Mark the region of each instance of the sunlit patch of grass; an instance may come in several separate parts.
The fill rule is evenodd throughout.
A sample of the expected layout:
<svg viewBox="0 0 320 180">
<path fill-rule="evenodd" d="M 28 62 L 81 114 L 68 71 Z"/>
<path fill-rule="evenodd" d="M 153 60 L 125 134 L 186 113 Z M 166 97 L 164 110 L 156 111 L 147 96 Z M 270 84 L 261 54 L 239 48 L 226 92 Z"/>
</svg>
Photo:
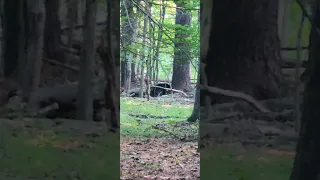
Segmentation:
<svg viewBox="0 0 320 180">
<path fill-rule="evenodd" d="M 174 127 L 178 123 L 186 121 L 191 114 L 193 106 L 181 104 L 175 102 L 165 101 L 158 101 L 154 100 L 146 101 L 145 99 L 133 98 L 121 98 L 121 116 L 120 120 L 121 126 L 121 136 L 136 136 L 140 137 L 169 136 L 168 132 L 153 128 L 153 127 L 158 125 L 162 126 L 174 134 L 179 134 L 190 131 L 197 131 L 197 127 L 190 125 L 186 128 L 187 127 Z"/>
</svg>

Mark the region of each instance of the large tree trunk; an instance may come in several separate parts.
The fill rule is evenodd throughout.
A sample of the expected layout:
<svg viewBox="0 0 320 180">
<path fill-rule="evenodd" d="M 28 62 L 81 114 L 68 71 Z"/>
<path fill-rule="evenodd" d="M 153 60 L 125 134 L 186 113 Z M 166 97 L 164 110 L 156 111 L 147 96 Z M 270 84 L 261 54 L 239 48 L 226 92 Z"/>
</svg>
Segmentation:
<svg viewBox="0 0 320 180">
<path fill-rule="evenodd" d="M 209 48 L 207 56 L 204 61 L 206 65 L 205 70 L 209 86 L 215 86 L 220 88 L 243 92 L 251 95 L 257 99 L 262 99 L 273 98 L 279 96 L 280 90 L 281 73 L 279 63 L 281 58 L 280 53 L 280 42 L 278 36 L 277 28 L 278 0 L 268 0 L 252 1 L 246 0 L 242 1 L 234 0 L 227 1 L 223 0 L 215 0 L 213 3 L 211 29 L 208 48 Z M 215 102 L 230 100 L 231 99 L 217 95 L 210 95 Z"/>
<path fill-rule="evenodd" d="M 46 20 L 45 25 L 44 46 L 44 56 L 51 59 L 55 59 L 61 61 L 65 61 L 63 52 L 61 49 L 61 25 L 59 17 L 59 7 L 60 5 L 59 0 L 46 0 Z"/>
<path fill-rule="evenodd" d="M 180 28 L 176 28 L 175 35 L 174 56 L 173 66 L 172 83 L 172 88 L 179 90 L 185 91 L 189 91 L 190 89 L 190 60 L 191 62 L 190 55 L 190 46 L 187 40 L 185 39 L 190 35 Z M 176 10 L 176 17 L 175 24 L 183 26 L 190 26 L 191 20 L 191 14 L 190 10 L 188 10 L 184 9 L 185 4 L 184 3 L 176 2 L 178 8 Z"/>
<path fill-rule="evenodd" d="M 310 37 L 310 42 L 309 59 L 310 65 L 307 70 L 309 76 L 305 87 L 304 100 L 302 110 L 300 136 L 296 150 L 296 156 L 294 162 L 291 176 L 289 180 L 318 180 L 320 176 L 320 168 L 319 170 L 320 162 L 320 133 L 319 129 L 320 125 L 320 113 L 319 109 L 320 105 L 320 98 L 319 94 L 320 90 L 320 50 L 320 38 L 316 28 L 320 28 L 320 4 L 318 1 L 314 7 L 313 16 L 315 26 L 312 27 Z"/>
<path fill-rule="evenodd" d="M 77 119 L 88 120 L 92 120 L 93 115 L 93 111 L 92 104 L 93 98 L 92 91 L 93 69 L 95 60 L 96 44 L 96 24 L 97 4 L 97 0 L 87 0 L 86 9 L 85 23 L 84 38 L 84 47 L 82 56 L 82 60 L 80 74 L 79 86 L 78 93 L 78 97 Z"/>
<path fill-rule="evenodd" d="M 120 127 L 120 81 L 119 77 L 120 71 L 120 28 L 119 30 L 120 24 L 120 3 L 112 0 L 107 0 L 107 9 L 108 15 L 107 19 L 108 23 L 107 28 L 108 35 L 107 36 L 107 40 L 104 64 L 105 72 L 107 83 L 105 90 L 105 105 L 107 110 L 107 114 L 106 121 L 108 125 L 111 125 L 112 129 L 119 129 Z"/>
<path fill-rule="evenodd" d="M 77 19 L 77 9 L 74 7 L 78 7 L 78 1 L 73 0 L 73 1 L 68 2 L 67 7 L 68 5 L 68 13 L 67 15 L 68 23 L 67 38 L 68 36 L 67 49 L 69 50 L 71 49 L 73 45 L 74 27 L 76 23 Z M 68 56 L 66 62 L 68 63 L 70 56 Z"/>
<path fill-rule="evenodd" d="M 5 77 L 19 76 L 21 72 L 21 69 L 18 69 L 20 59 L 25 57 L 24 51 L 25 47 L 25 43 L 24 38 L 25 34 L 24 30 L 25 26 L 25 19 L 26 17 L 24 9 L 25 9 L 25 4 L 24 0 L 4 0 L 4 10 L 3 35 L 4 41 L 3 46 L 4 53 L 3 68 L 3 72 Z"/>
<path fill-rule="evenodd" d="M 26 67 L 24 72 L 24 76 L 23 87 L 24 97 L 29 100 L 29 108 L 36 108 L 36 101 L 37 97 L 36 91 L 40 81 L 40 75 L 42 63 L 43 36 L 44 32 L 45 14 L 45 9 L 44 0 L 27 0 L 27 25 L 27 50 L 26 54 L 27 58 Z"/>
</svg>

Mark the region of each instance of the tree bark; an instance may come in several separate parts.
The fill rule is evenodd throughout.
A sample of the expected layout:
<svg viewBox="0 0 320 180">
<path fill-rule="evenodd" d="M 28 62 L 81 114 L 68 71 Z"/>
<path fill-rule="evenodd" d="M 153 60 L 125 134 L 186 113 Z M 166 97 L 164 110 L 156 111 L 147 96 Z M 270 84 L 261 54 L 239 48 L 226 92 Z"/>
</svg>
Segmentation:
<svg viewBox="0 0 320 180">
<path fill-rule="evenodd" d="M 95 60 L 96 44 L 96 24 L 97 4 L 97 0 L 87 0 L 86 5 L 85 27 L 84 34 L 84 47 L 82 53 L 82 59 L 79 82 L 78 93 L 78 98 L 77 119 L 88 120 L 92 120 L 93 114 L 93 110 L 92 106 L 93 98 L 92 91 L 93 93 L 93 69 Z"/>
<path fill-rule="evenodd" d="M 155 50 L 154 57 L 155 64 L 154 71 L 154 79 L 158 84 L 159 74 L 159 57 L 160 45 L 162 42 L 162 36 L 163 30 L 159 27 L 157 40 L 156 43 L 157 43 L 154 52 Z M 159 22 L 162 27 L 164 20 L 164 19 L 166 12 L 166 6 L 160 6 L 160 13 Z M 161 5 L 163 4 L 162 0 L 160 0 L 159 3 Z"/>
<path fill-rule="evenodd" d="M 197 78 L 197 83 L 196 87 L 195 100 L 192 114 L 191 115 L 187 120 L 189 122 L 196 122 L 196 120 L 200 119 L 200 69 L 199 67 L 199 72 Z"/>
<path fill-rule="evenodd" d="M 292 0 L 279 0 L 279 5 L 278 12 L 279 10 L 278 17 L 278 32 L 279 38 L 281 42 L 281 47 L 285 47 L 287 46 L 287 42 L 288 34 L 287 30 L 289 27 L 288 28 L 290 17 L 289 19 L 290 13 L 289 15 L 290 11 L 289 12 L 292 2 Z"/>
<path fill-rule="evenodd" d="M 19 65 L 19 61 L 25 57 L 24 50 L 26 45 L 24 40 L 25 34 L 24 30 L 26 25 L 25 24 L 26 20 L 24 19 L 27 18 L 25 12 L 25 0 L 4 0 L 4 10 L 3 35 L 4 41 L 3 46 L 4 44 L 3 51 L 4 56 L 3 65 L 3 73 L 4 77 L 10 77 L 17 76 L 21 75 L 21 69 L 18 69 Z"/>
<path fill-rule="evenodd" d="M 136 63 L 133 61 L 131 65 L 131 82 L 137 82 L 136 67 Z M 138 56 L 134 55 L 133 59 L 137 59 L 135 58 Z"/>
<path fill-rule="evenodd" d="M 125 47 L 130 49 L 130 45 L 135 41 L 136 37 L 136 33 L 137 25 L 136 21 L 134 17 L 133 4 L 132 2 L 127 0 L 123 0 L 121 6 L 121 15 L 124 20 L 124 22 L 121 28 L 122 28 L 122 33 L 123 35 L 122 40 L 123 44 Z M 131 89 L 130 88 L 132 77 L 132 66 L 134 54 L 133 56 L 132 52 L 127 51 L 123 51 L 125 59 L 121 62 L 122 80 L 122 84 L 121 86 L 127 90 Z"/>
<path fill-rule="evenodd" d="M 319 129 L 320 125 L 320 113 L 319 109 L 320 103 L 320 95 L 319 97 L 320 85 L 319 81 L 320 79 L 320 50 L 320 38 L 317 27 L 319 31 L 320 23 L 320 3 L 316 2 L 313 8 L 313 24 L 311 29 L 310 38 L 310 44 L 309 57 L 310 65 L 307 70 L 309 72 L 309 76 L 305 87 L 304 100 L 302 110 L 300 137 L 296 149 L 296 154 L 291 175 L 289 180 L 318 180 L 320 177 L 320 168 L 319 170 L 320 162 L 320 133 Z"/>
<path fill-rule="evenodd" d="M 68 28 L 69 28 L 67 32 L 68 39 L 67 48 L 69 50 L 71 49 L 73 44 L 74 28 L 75 24 L 77 20 L 77 9 L 73 7 L 78 7 L 78 1 L 73 0 L 70 2 L 68 2 Z M 69 56 L 67 59 L 67 63 L 69 60 Z"/>
<path fill-rule="evenodd" d="M 107 111 L 107 115 L 106 120 L 107 124 L 111 125 L 111 129 L 120 129 L 120 81 L 119 77 L 120 71 L 120 28 L 119 30 L 120 24 L 120 3 L 112 0 L 107 0 L 107 11 L 108 13 L 107 18 L 108 24 L 107 26 L 108 30 L 106 49 L 106 57 L 104 63 L 105 72 L 107 83 L 105 90 L 105 104 Z"/>
<path fill-rule="evenodd" d="M 205 70 L 207 77 L 208 85 L 241 92 L 251 95 L 256 99 L 265 99 L 278 97 L 280 93 L 281 71 L 279 64 L 281 58 L 280 53 L 280 42 L 278 36 L 278 28 L 277 24 L 278 16 L 278 0 L 271 1 L 267 0 L 255 1 L 251 1 L 247 0 L 243 1 L 231 0 L 232 1 L 216 0 L 213 2 L 212 15 L 211 13 L 212 22 L 210 26 L 205 28 L 210 29 L 209 43 L 207 48 L 208 53 L 202 62 L 206 65 Z M 211 99 L 214 99 L 213 103 L 229 101 L 232 99 L 210 93 Z M 204 97 L 205 91 L 201 96 Z"/>
<path fill-rule="evenodd" d="M 59 18 L 59 9 L 60 5 L 59 0 L 47 0 L 45 1 L 46 13 L 46 20 L 45 25 L 44 46 L 44 56 L 48 58 L 53 59 L 64 62 L 65 61 L 63 52 L 61 49 L 61 24 Z"/>
<path fill-rule="evenodd" d="M 46 18 L 45 13 L 45 9 L 44 0 L 26 0 L 27 20 L 28 18 L 27 25 L 27 49 L 26 53 L 27 59 L 26 65 L 24 73 L 23 89 L 24 97 L 29 100 L 29 108 L 36 108 L 36 91 L 38 87 L 40 80 L 40 75 L 42 63 L 42 59 L 43 39 L 45 19 Z"/>
<path fill-rule="evenodd" d="M 145 44 L 147 43 L 147 41 L 146 37 L 147 31 L 148 17 L 145 13 L 144 15 L 143 30 L 144 37 L 143 35 L 142 44 L 141 59 L 139 65 L 140 63 L 140 94 L 139 92 L 140 98 L 143 98 L 146 91 L 145 90 L 145 64 L 147 60 L 147 56 L 145 52 L 146 52 L 147 48 Z M 147 12 L 147 7 L 146 5 L 144 11 Z"/>
<path fill-rule="evenodd" d="M 190 89 L 190 60 L 191 62 L 190 55 L 190 46 L 186 39 L 189 35 L 181 28 L 176 28 L 175 34 L 174 57 L 173 65 L 172 84 L 172 88 L 175 89 L 185 91 L 189 91 Z M 191 14 L 190 10 L 188 10 L 184 9 L 185 4 L 180 2 L 176 2 L 177 7 L 176 12 L 176 17 L 175 24 L 187 27 L 189 27 L 191 22 Z"/>
</svg>

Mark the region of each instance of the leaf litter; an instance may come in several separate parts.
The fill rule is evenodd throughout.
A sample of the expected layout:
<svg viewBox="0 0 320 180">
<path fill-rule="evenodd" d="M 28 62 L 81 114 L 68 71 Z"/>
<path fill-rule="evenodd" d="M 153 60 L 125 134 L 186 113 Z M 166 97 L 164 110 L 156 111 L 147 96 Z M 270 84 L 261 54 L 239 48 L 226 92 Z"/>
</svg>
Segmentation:
<svg viewBox="0 0 320 180">
<path fill-rule="evenodd" d="M 200 179 L 200 155 L 197 151 L 197 142 L 192 142 L 184 143 L 180 141 L 166 138 L 153 138 L 146 140 L 131 138 L 123 138 L 120 145 L 121 151 L 121 160 L 120 164 L 121 168 L 121 179 L 124 180 L 148 179 L 175 180 L 193 180 Z"/>
</svg>

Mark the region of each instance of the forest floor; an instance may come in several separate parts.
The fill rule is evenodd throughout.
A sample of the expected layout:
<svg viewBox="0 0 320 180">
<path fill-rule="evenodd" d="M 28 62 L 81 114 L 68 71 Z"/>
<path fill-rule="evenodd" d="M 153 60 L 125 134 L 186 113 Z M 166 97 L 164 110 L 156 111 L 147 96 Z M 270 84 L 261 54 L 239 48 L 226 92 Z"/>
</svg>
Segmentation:
<svg viewBox="0 0 320 180">
<path fill-rule="evenodd" d="M 106 129 L 101 125 L 96 125 L 92 122 L 72 120 L 67 120 L 57 123 L 47 119 L 19 119 L 12 120 L 4 119 L 0 119 L 0 180 L 48 180 L 59 179 L 63 180 L 69 179 L 96 180 L 115 179 L 119 179 L 120 170 L 119 169 L 119 134 L 111 133 L 106 133 Z"/>
<path fill-rule="evenodd" d="M 192 111 L 193 103 L 191 99 L 163 97 L 153 99 L 149 101 L 137 98 L 121 98 L 121 140 L 115 133 L 107 133 L 104 123 L 61 119 L 53 120 L 45 119 L 17 118 L 12 120 L 6 119 L 0 119 L 0 180 L 34 180 L 73 179 L 91 180 L 120 179 L 119 175 L 121 166 L 121 179 L 125 180 L 134 179 L 200 179 L 200 154 L 198 150 L 198 129 L 199 123 L 190 123 L 186 122 Z M 284 149 L 277 146 L 266 146 L 258 148 L 248 146 L 246 147 L 238 143 L 227 143 L 218 145 L 211 149 L 201 149 L 201 179 L 237 179 L 253 180 L 257 179 L 266 180 L 271 178 L 277 180 L 289 178 L 294 152 L 294 146 Z"/>
<path fill-rule="evenodd" d="M 156 98 L 148 101 L 137 98 L 121 98 L 121 162 L 122 180 L 137 179 L 200 179 L 200 154 L 198 150 L 198 122 L 193 124 L 186 122 L 192 111 L 193 102 L 182 98 Z M 240 180 L 238 179 L 253 180 L 257 179 L 266 180 L 271 178 L 277 180 L 288 179 L 290 174 L 294 152 L 294 145 L 286 145 L 286 149 L 279 146 L 270 147 L 268 146 L 259 147 L 255 146 L 244 146 L 240 143 L 226 141 L 212 146 L 216 146 L 212 148 L 201 149 L 201 175 L 202 179 L 217 179 Z"/>
<path fill-rule="evenodd" d="M 189 123 L 185 121 L 191 114 L 193 106 L 193 102 L 186 99 L 175 99 L 174 101 L 170 98 L 165 98 L 155 98 L 149 101 L 143 99 L 121 98 L 121 166 L 122 174 L 121 179 L 125 180 L 134 179 L 190 179 L 194 180 L 200 178 L 200 155 L 197 150 L 198 123 Z"/>
</svg>

